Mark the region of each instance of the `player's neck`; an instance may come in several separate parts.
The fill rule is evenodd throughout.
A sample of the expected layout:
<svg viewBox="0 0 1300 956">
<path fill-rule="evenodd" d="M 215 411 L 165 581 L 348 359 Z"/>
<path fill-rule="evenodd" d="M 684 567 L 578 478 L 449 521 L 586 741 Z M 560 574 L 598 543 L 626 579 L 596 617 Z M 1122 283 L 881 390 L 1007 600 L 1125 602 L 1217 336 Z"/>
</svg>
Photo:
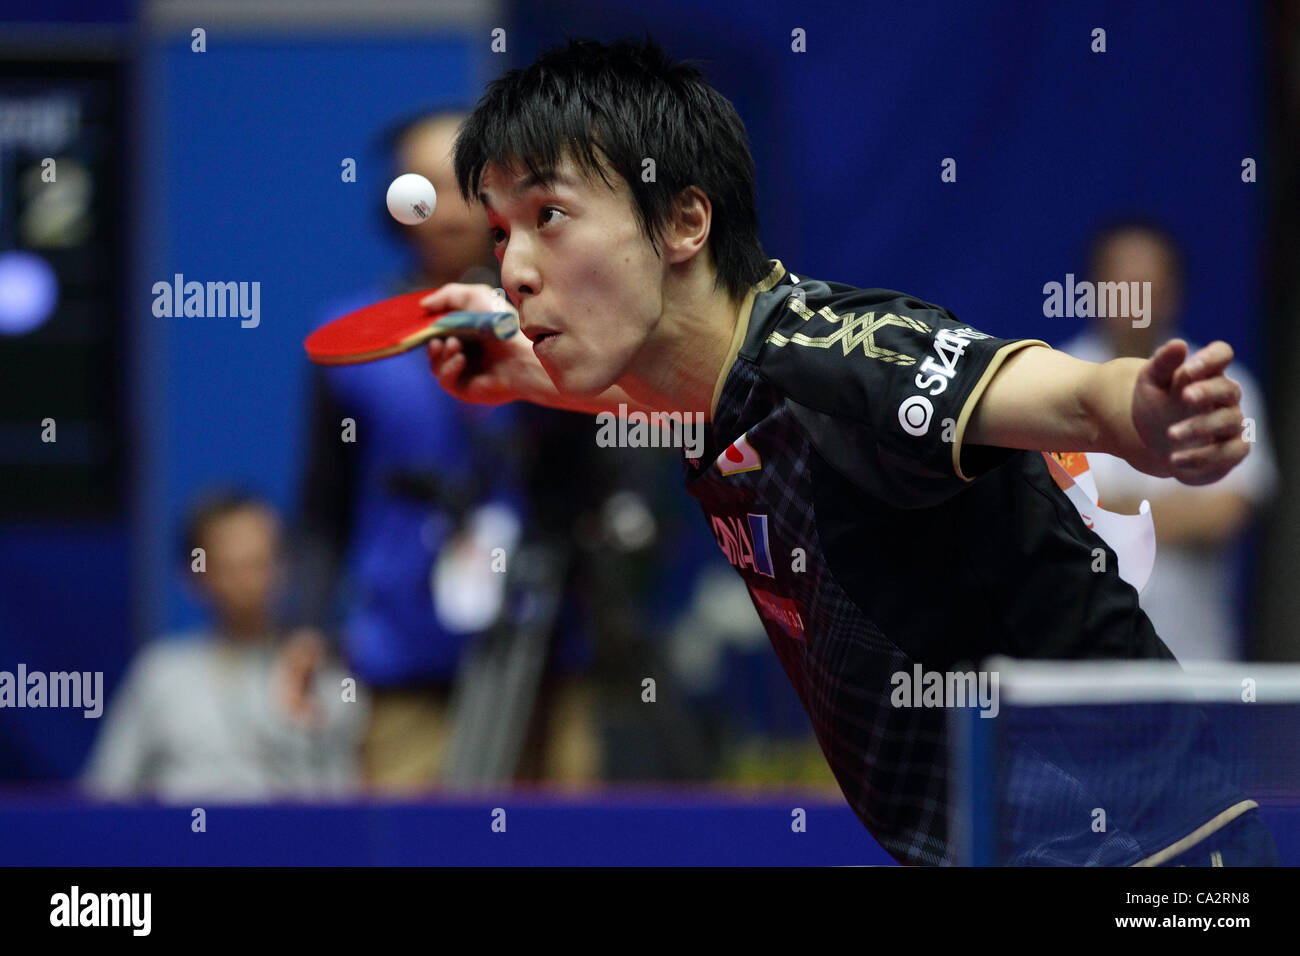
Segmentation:
<svg viewBox="0 0 1300 956">
<path fill-rule="evenodd" d="M 706 270 L 696 270 L 701 274 L 686 279 L 671 291 L 666 289 L 665 310 L 654 331 L 619 383 L 630 397 L 647 406 L 666 411 L 699 412 L 711 419 L 714 388 L 728 355 L 742 306 L 724 291 L 713 289 L 713 275 Z"/>
</svg>

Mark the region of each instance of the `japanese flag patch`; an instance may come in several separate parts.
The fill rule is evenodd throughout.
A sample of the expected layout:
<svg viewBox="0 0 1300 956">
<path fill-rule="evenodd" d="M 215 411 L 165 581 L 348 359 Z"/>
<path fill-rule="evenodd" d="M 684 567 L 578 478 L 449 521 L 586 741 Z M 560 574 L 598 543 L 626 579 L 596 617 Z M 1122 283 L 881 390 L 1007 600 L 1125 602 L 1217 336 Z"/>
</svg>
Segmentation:
<svg viewBox="0 0 1300 956">
<path fill-rule="evenodd" d="M 728 476 L 758 470 L 763 466 L 758 454 L 748 442 L 747 433 L 739 438 L 720 454 L 716 460 L 717 467 L 723 476 Z"/>
</svg>

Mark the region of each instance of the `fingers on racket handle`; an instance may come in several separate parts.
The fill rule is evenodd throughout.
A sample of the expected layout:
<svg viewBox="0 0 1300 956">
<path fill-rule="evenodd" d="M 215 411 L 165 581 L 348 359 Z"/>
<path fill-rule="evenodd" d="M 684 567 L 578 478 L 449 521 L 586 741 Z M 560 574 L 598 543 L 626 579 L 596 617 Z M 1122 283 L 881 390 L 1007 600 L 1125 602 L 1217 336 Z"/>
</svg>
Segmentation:
<svg viewBox="0 0 1300 956">
<path fill-rule="evenodd" d="M 504 340 L 511 338 L 518 330 L 518 319 L 513 312 L 488 312 L 456 311 L 448 313 L 439 319 L 432 327 L 434 337 L 493 338 Z"/>
</svg>

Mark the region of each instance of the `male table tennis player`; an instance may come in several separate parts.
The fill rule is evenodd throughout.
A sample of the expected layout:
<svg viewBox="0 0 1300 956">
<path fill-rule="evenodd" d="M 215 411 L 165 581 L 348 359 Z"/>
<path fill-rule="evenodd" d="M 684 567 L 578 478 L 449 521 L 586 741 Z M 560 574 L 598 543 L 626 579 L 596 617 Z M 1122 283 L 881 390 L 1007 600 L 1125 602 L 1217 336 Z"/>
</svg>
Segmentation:
<svg viewBox="0 0 1300 956">
<path fill-rule="evenodd" d="M 1120 456 L 1145 472 L 1197 485 L 1218 480 L 1246 456 L 1237 384 L 1223 375 L 1233 349 L 1217 341 L 1191 356 L 1177 339 L 1150 357 L 1091 365 L 1032 340 L 1005 340 L 971 328 L 943 309 L 899 292 L 819 281 L 767 258 L 758 242 L 751 154 L 734 107 L 692 66 L 671 63 L 655 44 L 577 40 L 495 80 L 459 132 L 454 160 L 460 190 L 485 205 L 505 290 L 519 314 L 523 336 L 490 344 L 472 365 L 455 339 L 429 345 L 432 369 L 446 390 L 466 401 L 492 404 L 518 400 L 577 410 L 703 411 L 710 425 L 705 455 L 685 464 L 686 481 L 750 593 L 851 808 L 884 848 L 900 861 L 925 865 L 949 861 L 945 710 L 891 705 L 895 673 L 944 670 L 997 653 L 1030 658 L 1173 659 L 1117 570 L 1117 556 L 1082 520 L 1052 478 L 1041 450 L 1100 451 Z M 1167 774 L 1196 786 L 1112 815 L 1106 833 L 1090 830 L 1093 786 L 1044 761 L 1026 772 L 1024 788 L 1068 809 L 1017 858 L 1027 862 L 1127 864 L 1198 863 L 1209 845 L 1224 864 L 1272 862 L 1276 855 L 1254 803 L 1211 774 Z M 498 308 L 488 287 L 452 284 L 423 300 L 429 310 Z M 1094 548 L 1106 549 L 1105 571 L 1095 572 Z M 1138 769 L 1125 782 L 1142 788 Z"/>
</svg>

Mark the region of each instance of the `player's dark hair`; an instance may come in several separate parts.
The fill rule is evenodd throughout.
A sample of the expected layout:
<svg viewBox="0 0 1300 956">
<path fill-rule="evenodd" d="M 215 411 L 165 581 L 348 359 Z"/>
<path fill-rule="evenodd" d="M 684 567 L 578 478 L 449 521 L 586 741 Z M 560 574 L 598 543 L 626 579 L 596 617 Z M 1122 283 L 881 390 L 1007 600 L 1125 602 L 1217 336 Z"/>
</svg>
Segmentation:
<svg viewBox="0 0 1300 956">
<path fill-rule="evenodd" d="M 234 513 L 252 509 L 274 514 L 274 510 L 267 500 L 249 491 L 239 488 L 223 488 L 206 493 L 196 500 L 187 513 L 183 539 L 184 554 L 183 561 L 187 564 L 191 561 L 193 549 L 203 546 L 204 538 L 214 523 Z"/>
<path fill-rule="evenodd" d="M 1112 242 L 1122 236 L 1134 234 L 1149 237 L 1158 243 L 1164 250 L 1175 280 L 1180 286 L 1184 275 L 1184 251 L 1171 230 L 1155 219 L 1132 216 L 1125 216 L 1105 223 L 1093 232 L 1087 244 L 1086 261 L 1090 276 L 1096 276 L 1103 256 Z"/>
<path fill-rule="evenodd" d="M 488 163 L 544 176 L 553 172 L 566 152 L 593 183 L 597 177 L 612 187 L 600 157 L 630 185 L 642 231 L 656 249 L 670 220 L 676 196 L 691 185 L 708 195 L 713 210 L 708 245 L 717 271 L 715 283 L 738 300 L 771 270 L 758 236 L 753 163 L 745 129 L 733 105 L 709 84 L 703 73 L 689 62 L 675 63 L 649 37 L 641 42 L 623 40 L 609 44 L 578 38 L 543 52 L 531 66 L 510 71 L 492 83 L 460 130 L 455 151 L 455 173 L 466 201 L 476 201 L 483 170 Z M 643 181 L 643 161 L 654 160 L 654 181 Z"/>
</svg>

